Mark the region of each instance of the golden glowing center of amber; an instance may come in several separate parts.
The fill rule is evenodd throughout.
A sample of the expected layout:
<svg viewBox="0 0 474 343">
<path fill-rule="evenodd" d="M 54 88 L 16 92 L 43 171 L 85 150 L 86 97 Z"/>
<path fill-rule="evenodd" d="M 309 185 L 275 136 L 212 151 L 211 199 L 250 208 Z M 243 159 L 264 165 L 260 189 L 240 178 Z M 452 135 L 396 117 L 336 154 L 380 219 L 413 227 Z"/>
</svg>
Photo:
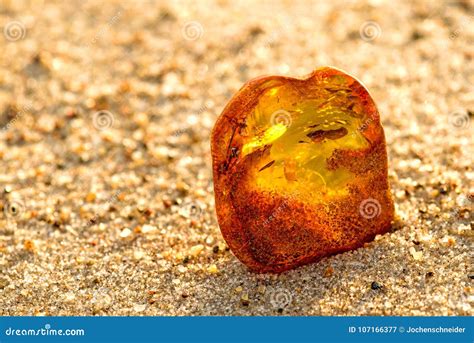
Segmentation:
<svg viewBox="0 0 474 343">
<path fill-rule="evenodd" d="M 331 96 L 316 94 L 310 98 L 301 95 L 290 85 L 270 87 L 263 93 L 252 112 L 247 118 L 245 131 L 241 133 L 243 140 L 242 155 L 246 156 L 261 150 L 265 150 L 260 163 L 255 167 L 254 174 L 257 186 L 262 190 L 275 191 L 288 195 L 321 193 L 334 196 L 347 194 L 346 184 L 353 178 L 352 173 L 342 167 L 332 171 L 327 168 L 327 160 L 336 149 L 347 149 L 356 150 L 368 147 L 368 142 L 361 132 L 364 119 L 356 110 L 357 100 L 343 87 L 326 90 Z"/>
</svg>

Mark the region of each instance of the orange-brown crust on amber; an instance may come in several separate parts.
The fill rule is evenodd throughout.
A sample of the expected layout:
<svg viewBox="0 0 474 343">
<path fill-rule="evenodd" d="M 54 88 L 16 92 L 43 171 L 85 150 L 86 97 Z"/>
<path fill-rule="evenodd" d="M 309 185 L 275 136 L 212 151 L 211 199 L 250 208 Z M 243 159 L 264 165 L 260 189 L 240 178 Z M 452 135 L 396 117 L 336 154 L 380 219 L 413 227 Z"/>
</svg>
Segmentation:
<svg viewBox="0 0 474 343">
<path fill-rule="evenodd" d="M 235 256 L 255 272 L 281 272 L 308 263 L 316 261 L 322 257 L 360 247 L 376 235 L 387 232 L 390 228 L 394 213 L 387 177 L 387 158 L 384 134 L 376 106 L 366 89 L 353 77 L 337 69 L 327 67 L 316 70 L 305 79 L 298 79 L 280 76 L 269 76 L 257 78 L 246 83 L 230 101 L 216 122 L 211 135 L 211 145 L 216 209 L 219 225 L 224 238 Z M 348 91 L 356 99 L 354 112 L 363 113 L 365 119 L 360 131 L 367 141 L 368 146 L 363 149 L 335 149 L 325 162 L 327 171 L 342 168 L 355 174 L 356 181 L 347 183 L 348 196 L 332 201 L 313 202 L 298 196 L 288 196 L 273 192 L 264 192 L 257 187 L 253 175 L 255 168 L 259 171 L 272 169 L 273 162 L 261 164 L 268 154 L 268 146 L 241 157 L 243 141 L 241 131 L 245 129 L 246 117 L 259 102 L 260 97 L 268 88 L 291 84 L 304 97 L 308 97 L 330 78 L 335 76 L 344 78 Z M 379 215 L 363 215 L 361 207 L 366 201 L 375 201 Z M 332 133 L 332 138 L 336 139 L 346 132 L 339 131 Z M 289 171 L 287 177 L 290 183 L 293 176 Z M 321 140 L 318 132 L 315 142 Z"/>
</svg>

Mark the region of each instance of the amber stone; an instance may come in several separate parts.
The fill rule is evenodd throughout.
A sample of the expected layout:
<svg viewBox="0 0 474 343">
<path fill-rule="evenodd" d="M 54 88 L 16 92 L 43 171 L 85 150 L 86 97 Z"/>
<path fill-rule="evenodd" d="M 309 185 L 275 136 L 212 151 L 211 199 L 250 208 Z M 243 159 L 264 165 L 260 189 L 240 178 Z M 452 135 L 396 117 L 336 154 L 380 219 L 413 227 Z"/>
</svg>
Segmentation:
<svg viewBox="0 0 474 343">
<path fill-rule="evenodd" d="M 394 211 L 387 176 L 387 158 L 385 138 L 376 106 L 368 92 L 357 79 L 338 69 L 322 67 L 303 79 L 278 76 L 259 77 L 245 84 L 226 106 L 213 128 L 211 141 L 214 187 L 218 222 L 224 238 L 235 256 L 252 270 L 258 272 L 281 272 L 322 258 L 329 255 L 357 248 L 390 229 Z"/>
</svg>

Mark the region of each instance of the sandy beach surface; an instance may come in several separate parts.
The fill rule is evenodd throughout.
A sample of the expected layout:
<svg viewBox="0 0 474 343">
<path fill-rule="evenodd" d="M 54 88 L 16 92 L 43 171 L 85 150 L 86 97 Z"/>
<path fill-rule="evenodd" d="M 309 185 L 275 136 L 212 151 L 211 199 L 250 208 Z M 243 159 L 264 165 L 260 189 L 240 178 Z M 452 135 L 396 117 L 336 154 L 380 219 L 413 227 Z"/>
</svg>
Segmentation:
<svg viewBox="0 0 474 343">
<path fill-rule="evenodd" d="M 0 315 L 472 315 L 472 245 L 473 209 L 474 15 L 474 1 L 161 1 L 33 1 L 1 0 L 0 13 L 0 207 Z M 252 274 L 229 251 L 220 233 L 215 214 L 209 142 L 210 130 L 228 100 L 246 81 L 257 76 L 273 74 L 302 76 L 325 64 L 335 66 L 355 75 L 366 85 L 378 105 L 387 140 L 390 183 L 398 216 L 391 231 L 358 250 L 340 254 L 280 275 Z"/>
</svg>

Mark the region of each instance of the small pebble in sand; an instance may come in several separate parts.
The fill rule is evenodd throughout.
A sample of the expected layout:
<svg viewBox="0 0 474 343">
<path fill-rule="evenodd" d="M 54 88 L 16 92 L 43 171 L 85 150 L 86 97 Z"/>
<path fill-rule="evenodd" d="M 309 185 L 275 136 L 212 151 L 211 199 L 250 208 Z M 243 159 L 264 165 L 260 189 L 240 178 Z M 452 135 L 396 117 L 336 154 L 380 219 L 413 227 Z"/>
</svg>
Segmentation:
<svg viewBox="0 0 474 343">
<path fill-rule="evenodd" d="M 75 294 L 72 292 L 68 292 L 64 294 L 64 300 L 67 302 L 73 302 L 75 299 Z"/>
<path fill-rule="evenodd" d="M 441 244 L 445 245 L 443 246 L 449 246 L 447 247 L 454 246 L 456 243 L 456 241 L 454 237 L 450 236 L 446 236 L 441 239 L 440 240 Z"/>
<path fill-rule="evenodd" d="M 23 245 L 25 250 L 29 252 L 35 252 L 36 248 L 35 243 L 31 240 L 25 240 Z"/>
<path fill-rule="evenodd" d="M 61 208 L 59 215 L 60 219 L 62 223 L 66 223 L 69 222 L 71 216 L 71 212 L 69 208 Z"/>
<path fill-rule="evenodd" d="M 141 312 L 145 311 L 146 307 L 147 309 L 147 304 L 135 304 L 134 307 L 133 306 L 135 312 Z"/>
<path fill-rule="evenodd" d="M 421 260 L 423 256 L 423 252 L 421 251 L 417 251 L 414 247 L 410 247 L 409 250 L 409 251 L 412 256 L 416 261 Z"/>
<path fill-rule="evenodd" d="M 333 275 L 334 271 L 334 269 L 330 266 L 326 268 L 324 272 L 324 277 L 331 277 Z"/>
<path fill-rule="evenodd" d="M 146 255 L 144 251 L 142 250 L 138 250 L 134 251 L 134 259 L 136 260 L 140 260 Z"/>
<path fill-rule="evenodd" d="M 86 202 L 91 203 L 95 201 L 96 199 L 96 194 L 93 192 L 89 192 L 86 197 Z"/>
<path fill-rule="evenodd" d="M 144 234 L 152 233 L 157 231 L 157 228 L 155 226 L 149 225 L 143 225 L 141 229 L 141 232 Z"/>
<path fill-rule="evenodd" d="M 199 244 L 192 247 L 189 252 L 191 256 L 196 257 L 203 251 L 205 245 Z"/>
<path fill-rule="evenodd" d="M 121 238 L 125 238 L 129 237 L 132 233 L 132 231 L 128 228 L 126 228 L 121 231 L 120 236 Z"/>
<path fill-rule="evenodd" d="M 208 268 L 207 270 L 210 274 L 214 274 L 218 273 L 218 269 L 216 265 L 215 264 L 211 264 Z"/>
<path fill-rule="evenodd" d="M 382 288 L 382 286 L 378 283 L 375 281 L 374 280 L 371 284 L 371 289 L 374 290 L 378 290 Z"/>
<path fill-rule="evenodd" d="M 250 302 L 248 293 L 244 293 L 241 297 L 241 302 L 243 306 L 249 306 Z"/>
</svg>

